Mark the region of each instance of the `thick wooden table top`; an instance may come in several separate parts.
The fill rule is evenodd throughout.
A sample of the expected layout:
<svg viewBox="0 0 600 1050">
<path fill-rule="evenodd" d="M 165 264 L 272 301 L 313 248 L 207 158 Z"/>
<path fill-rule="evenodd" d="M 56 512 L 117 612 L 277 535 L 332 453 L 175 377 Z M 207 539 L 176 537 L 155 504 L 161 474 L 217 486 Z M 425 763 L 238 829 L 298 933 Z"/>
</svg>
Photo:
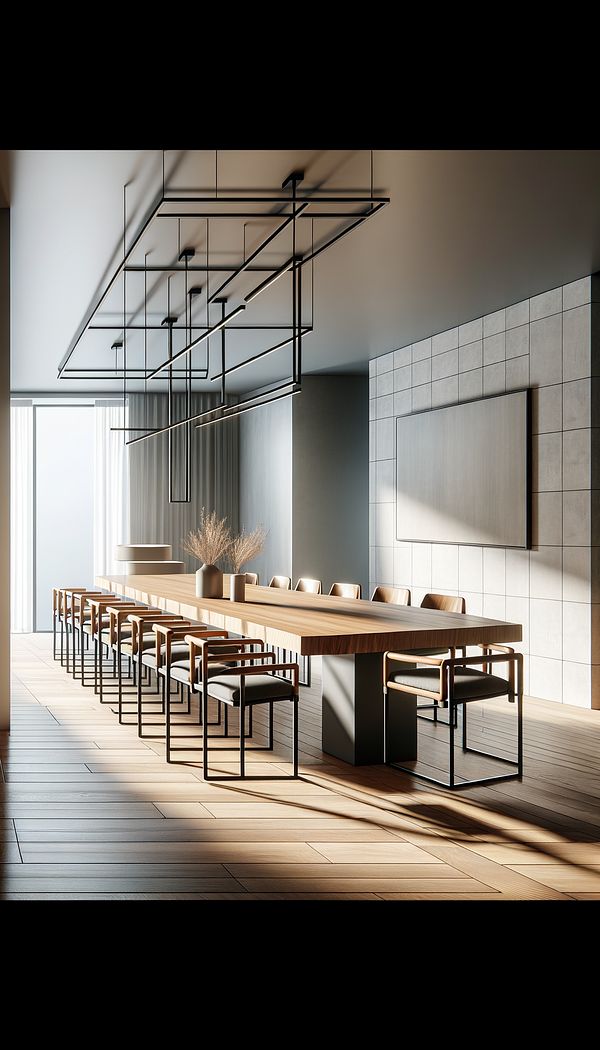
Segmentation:
<svg viewBox="0 0 600 1050">
<path fill-rule="evenodd" d="M 227 599 L 200 599 L 195 596 L 195 574 L 173 575 L 96 577 L 96 585 L 127 597 L 239 634 L 261 638 L 267 643 L 305 655 L 323 655 L 380 652 L 385 650 L 459 646 L 487 642 L 507 643 L 521 641 L 522 625 L 477 616 L 304 593 L 260 586 L 246 586 L 246 603 L 236 603 Z M 228 593 L 228 581 L 226 576 L 224 593 Z"/>
</svg>

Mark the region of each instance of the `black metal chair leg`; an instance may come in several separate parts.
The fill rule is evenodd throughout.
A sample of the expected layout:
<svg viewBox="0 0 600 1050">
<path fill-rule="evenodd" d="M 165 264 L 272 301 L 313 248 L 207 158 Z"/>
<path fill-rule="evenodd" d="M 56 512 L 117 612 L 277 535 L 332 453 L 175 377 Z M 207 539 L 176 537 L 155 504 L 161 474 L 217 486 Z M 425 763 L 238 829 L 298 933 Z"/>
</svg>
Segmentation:
<svg viewBox="0 0 600 1050">
<path fill-rule="evenodd" d="M 170 714 L 171 710 L 170 701 L 170 693 L 165 688 L 166 676 L 163 680 L 163 692 L 165 715 L 165 753 L 167 762 L 171 762 L 170 753 L 171 723 Z"/>
<path fill-rule="evenodd" d="M 449 772 L 449 786 L 454 788 L 454 714 L 452 701 L 450 701 L 449 710 Z"/>
<path fill-rule="evenodd" d="M 521 687 L 517 698 L 517 719 L 518 725 L 517 758 L 518 774 L 521 779 L 523 775 L 523 700 L 522 689 Z M 521 682 L 518 683 L 521 686 Z"/>
<path fill-rule="evenodd" d="M 293 775 L 296 779 L 298 776 L 298 698 L 294 698 L 293 703 Z"/>
<path fill-rule="evenodd" d="M 141 668 L 140 666 L 137 677 L 137 697 L 138 719 L 138 736 L 142 736 L 142 723 L 141 719 L 142 707 L 142 677 Z M 135 660 L 134 662 L 134 668 L 135 666 Z"/>
<path fill-rule="evenodd" d="M 209 780 L 208 763 L 208 734 L 207 730 L 208 718 L 208 690 L 205 688 L 200 696 L 203 707 L 203 719 L 205 727 L 205 730 L 203 734 L 203 774 L 205 779 Z"/>
<path fill-rule="evenodd" d="M 463 713 L 462 738 L 462 747 L 463 751 L 467 751 L 467 704 L 463 704 L 462 709 Z"/>
<path fill-rule="evenodd" d="M 274 743 L 274 706 L 273 701 L 270 701 L 269 706 L 269 750 L 273 751 Z"/>
<path fill-rule="evenodd" d="M 114 654 L 118 657 L 117 662 L 117 678 L 118 700 L 119 720 L 119 724 L 123 724 L 123 703 L 122 680 L 122 656 L 120 650 Z"/>
<path fill-rule="evenodd" d="M 240 751 L 240 776 L 241 778 L 245 777 L 245 714 L 244 691 L 243 685 L 240 690 L 240 706 L 239 729 Z"/>
</svg>

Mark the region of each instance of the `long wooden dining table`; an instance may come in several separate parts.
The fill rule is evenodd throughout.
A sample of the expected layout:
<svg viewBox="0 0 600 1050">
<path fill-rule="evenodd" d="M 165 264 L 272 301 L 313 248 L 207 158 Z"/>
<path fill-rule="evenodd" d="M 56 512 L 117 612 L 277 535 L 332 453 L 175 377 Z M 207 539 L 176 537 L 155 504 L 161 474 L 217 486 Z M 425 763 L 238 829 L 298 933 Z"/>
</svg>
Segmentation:
<svg viewBox="0 0 600 1050">
<path fill-rule="evenodd" d="M 487 642 L 506 643 L 522 641 L 522 628 L 520 624 L 470 615 L 284 590 L 262 586 L 246 586 L 246 602 L 195 597 L 195 574 L 97 576 L 95 582 L 98 587 L 236 634 L 263 639 L 267 643 L 304 656 L 322 656 L 322 750 L 354 765 L 382 763 L 384 759 L 382 674 L 382 654 L 387 650 L 404 651 L 416 649 L 469 646 Z M 396 706 L 403 708 L 392 728 L 397 741 L 416 737 L 416 703 Z M 224 581 L 224 594 L 228 594 L 227 574 Z"/>
</svg>

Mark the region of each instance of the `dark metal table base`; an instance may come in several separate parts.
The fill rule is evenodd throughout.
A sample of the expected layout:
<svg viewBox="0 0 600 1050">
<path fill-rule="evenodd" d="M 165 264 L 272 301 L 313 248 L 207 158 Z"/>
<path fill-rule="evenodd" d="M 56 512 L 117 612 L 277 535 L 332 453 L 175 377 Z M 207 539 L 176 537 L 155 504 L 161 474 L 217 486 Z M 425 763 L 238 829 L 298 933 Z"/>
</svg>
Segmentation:
<svg viewBox="0 0 600 1050">
<path fill-rule="evenodd" d="M 369 653 L 365 654 L 322 656 L 322 747 L 323 751 L 353 765 L 380 764 L 384 762 L 383 681 L 383 653 Z M 412 753 L 416 758 L 417 738 L 416 699 L 414 706 L 410 703 L 394 705 L 388 728 L 389 740 L 394 741 L 394 750 L 406 760 Z"/>
</svg>

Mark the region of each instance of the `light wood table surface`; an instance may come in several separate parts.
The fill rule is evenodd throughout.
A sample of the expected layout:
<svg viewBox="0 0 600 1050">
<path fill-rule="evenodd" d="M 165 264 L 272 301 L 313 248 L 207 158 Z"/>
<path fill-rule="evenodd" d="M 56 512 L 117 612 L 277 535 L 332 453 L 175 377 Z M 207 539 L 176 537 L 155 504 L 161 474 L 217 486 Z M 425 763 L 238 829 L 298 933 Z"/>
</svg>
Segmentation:
<svg viewBox="0 0 600 1050">
<path fill-rule="evenodd" d="M 262 638 L 266 643 L 304 655 L 322 655 L 323 662 L 323 750 L 353 764 L 380 763 L 383 759 L 383 714 L 381 653 L 385 651 L 472 645 L 484 642 L 508 643 L 521 641 L 522 625 L 477 616 L 304 593 L 260 586 L 247 586 L 245 603 L 233 602 L 228 599 L 200 599 L 195 596 L 195 574 L 152 576 L 97 576 L 95 582 L 99 587 L 237 634 Z M 225 574 L 224 593 L 228 594 L 228 578 Z"/>
</svg>

